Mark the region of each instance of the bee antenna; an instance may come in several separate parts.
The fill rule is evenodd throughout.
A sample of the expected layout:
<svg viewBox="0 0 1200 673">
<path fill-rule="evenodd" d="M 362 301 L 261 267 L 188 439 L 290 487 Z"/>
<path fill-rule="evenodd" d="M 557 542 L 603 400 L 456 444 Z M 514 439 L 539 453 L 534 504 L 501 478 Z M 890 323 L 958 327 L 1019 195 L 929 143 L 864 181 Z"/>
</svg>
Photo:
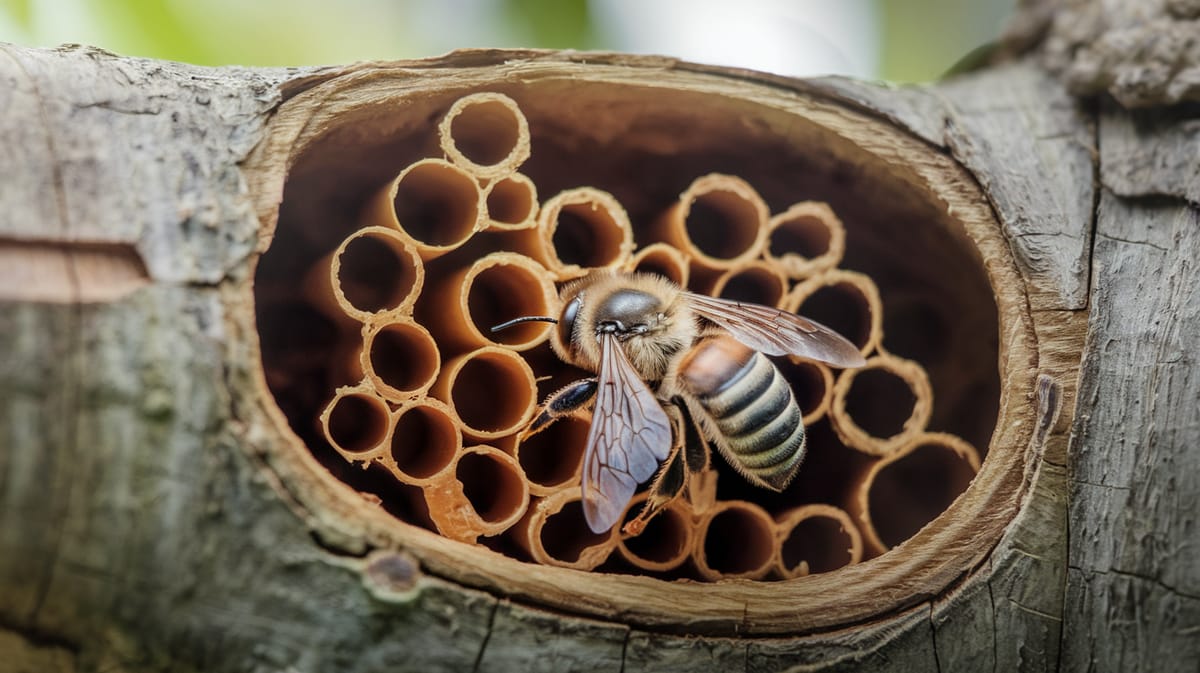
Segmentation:
<svg viewBox="0 0 1200 673">
<path fill-rule="evenodd" d="M 503 323 L 490 328 L 490 332 L 495 333 L 521 323 L 538 321 L 542 322 L 557 323 L 558 319 L 548 316 L 523 316 Z"/>
</svg>

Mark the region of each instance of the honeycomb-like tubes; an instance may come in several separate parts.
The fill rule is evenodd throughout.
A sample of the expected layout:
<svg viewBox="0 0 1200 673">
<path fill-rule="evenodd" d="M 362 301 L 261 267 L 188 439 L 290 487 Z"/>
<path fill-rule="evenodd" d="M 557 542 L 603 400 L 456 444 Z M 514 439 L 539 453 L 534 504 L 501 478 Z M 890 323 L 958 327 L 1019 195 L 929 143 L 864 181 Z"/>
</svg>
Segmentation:
<svg viewBox="0 0 1200 673">
<path fill-rule="evenodd" d="M 849 514 L 843 510 L 830 505 L 818 503 L 805 505 L 787 511 L 777 517 L 777 533 L 780 546 L 776 570 L 782 578 L 792 578 L 833 571 L 842 567 L 860 562 L 863 556 L 863 543 L 862 536 Z"/>
<path fill-rule="evenodd" d="M 898 450 L 871 464 L 857 480 L 848 507 L 853 518 L 860 526 L 866 548 L 872 556 L 881 554 L 911 537 L 943 511 L 964 491 L 979 469 L 980 459 L 976 449 L 960 438 L 946 433 L 922 433 L 914 437 Z"/>
<path fill-rule="evenodd" d="M 646 572 L 661 573 L 676 569 L 686 562 L 693 552 L 695 532 L 693 525 L 692 512 L 685 499 L 677 499 L 666 506 L 660 514 L 650 521 L 642 532 L 635 536 L 618 536 L 617 548 L 622 558 L 635 568 Z M 636 495 L 627 509 L 625 520 L 629 520 L 640 511 L 648 495 L 644 492 Z"/>
<path fill-rule="evenodd" d="M 480 180 L 493 180 L 512 174 L 530 155 L 530 133 L 525 115 L 510 97 L 495 92 L 484 92 L 465 96 L 456 101 L 441 120 L 438 129 L 440 147 L 448 159 Z"/>
<path fill-rule="evenodd" d="M 761 255 L 766 239 L 769 210 L 755 189 L 738 176 L 710 174 L 696 179 L 680 196 L 678 201 L 667 209 L 652 226 L 650 235 L 681 250 L 692 262 L 694 276 L 698 270 L 704 275 L 710 276 L 750 262 Z"/>
<path fill-rule="evenodd" d="M 976 389 L 969 380 L 938 384 L 959 363 L 944 356 L 954 343 L 938 338 L 953 315 L 909 321 L 931 297 L 916 290 L 890 291 L 888 315 L 872 274 L 838 268 L 843 258 L 856 259 L 855 228 L 844 224 L 828 203 L 771 197 L 771 203 L 794 203 L 774 216 L 753 185 L 734 175 L 712 173 L 695 178 L 677 197 L 637 203 L 631 218 L 613 192 L 591 186 L 562 187 L 542 205 L 533 176 L 548 176 L 531 158 L 528 123 L 513 100 L 500 94 L 470 94 L 453 103 L 439 125 L 443 158 L 415 158 L 385 183 L 361 186 L 362 202 L 346 216 L 360 226 L 314 254 L 285 306 L 286 314 L 328 324 L 321 339 L 296 340 L 310 357 L 315 344 L 328 344 L 323 380 L 307 383 L 326 392 L 306 419 L 335 458 L 366 468 L 364 480 L 394 516 L 462 543 L 481 544 L 515 558 L 582 571 L 641 573 L 669 580 L 802 580 L 874 557 L 901 543 L 944 510 L 978 470 L 980 455 L 964 438 L 929 431 L 934 402 L 959 404 Z M 491 327 L 526 315 L 556 321 L 562 312 L 557 292 L 567 283 L 595 271 L 656 273 L 686 289 L 794 311 L 845 334 L 869 360 L 864 368 L 844 371 L 795 356 L 771 358 L 793 391 L 808 431 L 807 455 L 796 479 L 780 494 L 751 486 L 714 451 L 708 470 L 688 477 L 688 488 L 633 538 L 616 527 L 596 535 L 584 521 L 580 487 L 592 417 L 588 404 L 526 438 L 539 398 L 591 373 L 561 364 L 546 341 L 556 327 L 537 320 L 492 333 Z M 297 357 L 268 372 L 271 381 L 294 382 L 316 368 L 288 368 Z M 901 351 L 918 359 L 900 358 L 885 346 L 884 315 Z M 633 519 L 648 496 L 643 486 L 628 505 L 623 522 Z M 938 367 L 933 385 L 924 366 Z M 287 282 L 276 282 L 271 292 L 287 291 Z"/>
<path fill-rule="evenodd" d="M 933 396 L 931 385 L 923 368 L 915 362 L 884 353 L 869 359 L 863 368 L 842 372 L 835 385 L 830 409 L 833 425 L 839 437 L 846 445 L 872 455 L 887 455 L 910 443 L 914 437 L 925 430 L 932 412 Z"/>
<path fill-rule="evenodd" d="M 408 166 L 369 200 L 363 212 L 363 225 L 389 228 L 403 233 L 424 261 L 432 260 L 458 248 L 486 225 L 484 193 L 475 177 L 460 167 L 441 159 L 423 159 Z"/>
<path fill-rule="evenodd" d="M 843 224 L 828 205 L 822 202 L 804 201 L 793 205 L 783 212 L 775 215 L 769 220 L 766 247 L 764 254 L 766 260 L 791 278 L 802 279 L 833 269 L 840 263 L 845 251 L 845 229 Z"/>
<path fill-rule="evenodd" d="M 420 397 L 427 391 L 436 379 L 440 368 L 440 354 L 437 343 L 425 328 L 410 318 L 397 317 L 390 320 L 377 322 L 367 328 L 362 340 L 361 354 L 363 371 L 376 392 L 390 401 L 399 402 Z"/>
<path fill-rule="evenodd" d="M 306 294 L 310 301 L 325 313 L 362 322 L 388 315 L 402 315 L 409 312 L 422 290 L 425 278 L 424 266 L 412 241 L 390 227 L 366 227 L 356 231 L 343 241 L 334 252 L 317 263 L 306 284 Z"/>
<path fill-rule="evenodd" d="M 593 269 L 620 270 L 627 265 L 634 247 L 632 229 L 629 218 L 621 204 L 609 193 L 588 186 L 564 191 L 551 198 L 541 208 L 538 221 L 539 240 L 545 264 L 557 282 L 581 277 Z"/>
<path fill-rule="evenodd" d="M 719 502 L 702 516 L 697 528 L 692 558 L 698 573 L 703 580 L 713 581 L 736 578 L 761 579 L 775 566 L 778 553 L 774 522 L 767 512 L 754 503 L 735 500 Z"/>
<path fill-rule="evenodd" d="M 616 545 L 617 532 L 615 527 L 604 533 L 594 533 L 589 529 L 583 514 L 581 491 L 570 487 L 561 489 L 542 499 L 534 506 L 530 507 L 528 516 L 516 527 L 514 539 L 530 556 L 534 561 L 542 564 L 581 570 L 592 570 L 607 560 Z"/>
<path fill-rule="evenodd" d="M 556 291 L 545 269 L 535 261 L 525 256 L 509 252 L 495 252 L 477 259 L 464 269 L 457 270 L 444 277 L 431 277 L 430 286 L 417 311 L 422 321 L 428 324 L 444 351 L 456 353 L 485 346 L 502 346 L 516 350 L 527 350 L 545 341 L 549 333 L 545 323 L 524 323 L 493 333 L 490 328 L 515 317 L 547 315 L 556 301 Z"/>
<path fill-rule="evenodd" d="M 442 472 L 443 478 L 434 480 L 424 487 L 424 494 L 430 517 L 441 534 L 452 539 L 473 543 L 480 536 L 493 536 L 501 534 L 520 520 L 528 507 L 530 498 L 527 483 L 518 464 L 511 456 L 491 446 L 478 445 L 464 449 L 456 455 L 452 467 Z"/>
<path fill-rule="evenodd" d="M 536 185 L 530 178 L 520 173 L 515 172 L 488 183 L 483 192 L 486 216 L 486 231 L 520 231 L 536 228 L 539 206 Z"/>
</svg>

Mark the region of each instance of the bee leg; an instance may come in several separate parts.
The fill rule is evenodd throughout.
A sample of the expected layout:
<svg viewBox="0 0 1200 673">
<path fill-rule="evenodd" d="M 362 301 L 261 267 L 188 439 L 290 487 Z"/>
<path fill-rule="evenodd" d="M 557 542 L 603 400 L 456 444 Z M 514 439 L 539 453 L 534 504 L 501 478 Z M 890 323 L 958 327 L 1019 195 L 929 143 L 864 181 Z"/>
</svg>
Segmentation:
<svg viewBox="0 0 1200 673">
<path fill-rule="evenodd" d="M 683 412 L 675 404 L 666 404 L 663 409 L 667 411 L 672 423 L 672 446 L 669 454 L 649 488 L 647 497 L 642 509 L 638 516 L 624 525 L 621 531 L 627 535 L 634 536 L 641 534 L 650 520 L 664 507 L 680 495 L 686 482 L 686 470 L 684 456 L 685 424 Z"/>
<path fill-rule="evenodd" d="M 676 396 L 671 400 L 680 410 L 684 420 L 683 429 L 685 437 L 684 446 L 684 457 L 686 470 L 688 477 L 688 495 L 694 512 L 701 512 L 712 506 L 715 501 L 715 473 L 710 471 L 712 449 L 710 440 L 702 425 L 698 422 L 696 414 L 683 398 Z"/>
<path fill-rule="evenodd" d="M 539 414 L 520 436 L 522 441 L 539 432 L 561 416 L 568 415 L 582 407 L 593 399 L 598 388 L 598 380 L 594 378 L 587 378 L 571 383 L 548 396 Z"/>
<path fill-rule="evenodd" d="M 685 460 L 688 473 L 693 474 L 701 473 L 708 469 L 710 463 L 711 449 L 708 439 L 685 402 L 681 397 L 675 396 L 671 402 L 678 408 L 683 417 L 684 443 Z"/>
</svg>

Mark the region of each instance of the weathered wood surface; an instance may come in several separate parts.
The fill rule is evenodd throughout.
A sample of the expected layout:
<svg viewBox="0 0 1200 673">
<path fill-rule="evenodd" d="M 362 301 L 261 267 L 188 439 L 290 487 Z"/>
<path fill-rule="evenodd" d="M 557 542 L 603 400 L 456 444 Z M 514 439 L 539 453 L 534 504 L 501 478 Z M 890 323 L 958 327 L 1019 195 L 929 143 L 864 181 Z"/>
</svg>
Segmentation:
<svg viewBox="0 0 1200 673">
<path fill-rule="evenodd" d="M 1002 43 L 1002 50 L 1020 52 L 1036 48 L 1039 61 L 1050 71 L 1061 77 L 1073 93 L 1084 95 L 1106 92 L 1127 107 L 1162 106 L 1200 99 L 1200 1 L 1196 0 L 1026 0 L 1021 2 Z"/>
<path fill-rule="evenodd" d="M 91 279 L 70 253 L 56 266 L 24 269 L 64 277 L 62 295 L 24 303 L 19 286 L 5 286 L 0 335 L 0 651 L 51 670 L 348 671 L 527 670 L 1195 670 L 1200 639 L 1200 557 L 1195 555 L 1200 391 L 1196 360 L 1198 226 L 1193 185 L 1137 150 L 1144 138 L 1162 148 L 1195 135 L 1178 115 L 1142 117 L 1111 108 L 1098 116 L 1029 66 L 1012 67 L 930 89 L 887 90 L 839 80 L 789 84 L 894 120 L 964 163 L 987 190 L 1032 283 L 1054 317 L 1044 329 L 1077 340 L 1085 326 L 1080 307 L 1092 307 L 1072 448 L 1067 455 L 1068 414 L 1026 458 L 1038 466 L 1023 511 L 973 581 L 884 622 L 796 638 L 695 638 L 549 612 L 424 574 L 403 554 L 377 550 L 350 530 L 337 541 L 313 539 L 313 518 L 244 446 L 260 428 L 229 392 L 252 384 L 244 324 L 229 317 L 243 292 L 259 228 L 238 165 L 261 138 L 267 117 L 287 92 L 326 75 L 315 72 L 216 70 L 120 58 L 90 50 L 43 51 L 6 48 L 0 62 L 0 204 L 0 248 L 15 240 L 101 242 L 137 253 L 143 287 L 102 303 L 75 304 Z M 1042 355 L 1059 368 L 1079 365 L 1069 349 Z M 1096 209 L 1092 178 L 1097 155 L 1104 188 Z M 1171 165 L 1195 168 L 1180 151 Z"/>
</svg>

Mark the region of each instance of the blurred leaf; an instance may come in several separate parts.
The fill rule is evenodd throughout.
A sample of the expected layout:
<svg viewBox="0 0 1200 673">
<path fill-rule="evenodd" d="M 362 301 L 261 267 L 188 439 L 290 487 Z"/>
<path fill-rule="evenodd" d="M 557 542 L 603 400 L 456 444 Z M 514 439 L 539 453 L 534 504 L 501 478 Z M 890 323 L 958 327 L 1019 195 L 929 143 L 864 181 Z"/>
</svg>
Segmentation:
<svg viewBox="0 0 1200 673">
<path fill-rule="evenodd" d="M 31 30 L 32 26 L 32 0 L 0 0 L 0 6 L 16 25 L 25 30 Z"/>
<path fill-rule="evenodd" d="M 513 25 L 522 27 L 534 42 L 531 46 L 565 49 L 593 49 L 595 42 L 587 0 L 505 0 L 506 13 Z"/>
<path fill-rule="evenodd" d="M 90 0 L 96 16 L 105 23 L 116 44 L 111 47 L 123 53 L 197 63 L 209 63 L 212 57 L 203 40 L 198 38 L 190 25 L 182 21 L 169 5 L 169 0 Z"/>
</svg>

